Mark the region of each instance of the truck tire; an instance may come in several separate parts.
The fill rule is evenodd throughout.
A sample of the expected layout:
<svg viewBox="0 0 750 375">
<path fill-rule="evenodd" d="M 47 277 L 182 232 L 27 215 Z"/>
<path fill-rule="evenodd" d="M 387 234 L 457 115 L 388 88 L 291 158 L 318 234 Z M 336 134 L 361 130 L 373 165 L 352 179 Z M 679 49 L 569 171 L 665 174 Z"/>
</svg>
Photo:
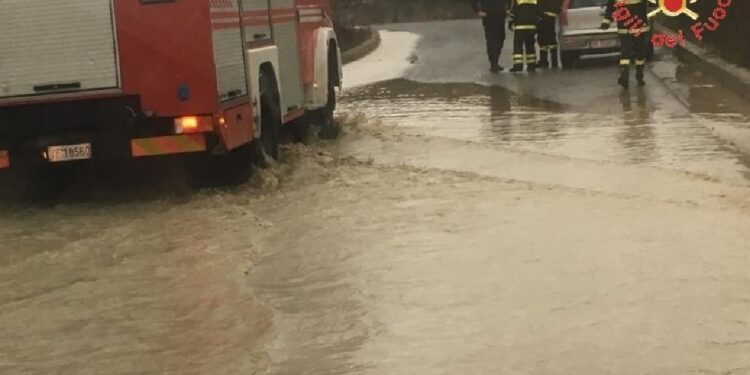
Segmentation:
<svg viewBox="0 0 750 375">
<path fill-rule="evenodd" d="M 574 52 L 566 51 L 562 51 L 561 54 L 561 63 L 563 68 L 566 69 L 572 69 L 575 64 L 575 63 L 578 59 L 578 55 Z"/>
<path fill-rule="evenodd" d="M 264 153 L 274 159 L 278 159 L 279 155 L 279 148 L 281 133 L 282 122 L 281 118 L 280 99 L 275 79 L 273 73 L 263 73 L 262 71 L 260 84 L 261 92 L 260 109 L 261 107 L 261 133 L 259 145 Z"/>
<path fill-rule="evenodd" d="M 308 113 L 301 117 L 286 124 L 282 128 L 282 143 L 301 143 L 307 145 L 311 144 L 315 135 L 312 130 L 315 122 L 311 115 Z"/>
<path fill-rule="evenodd" d="M 223 155 L 203 155 L 197 160 L 192 160 L 188 168 L 188 172 L 194 185 L 200 187 L 229 186 L 239 185 L 248 180 L 252 173 L 253 166 L 267 167 L 267 156 L 277 160 L 279 153 L 280 131 L 282 124 L 280 106 L 280 97 L 274 73 L 266 69 L 262 69 L 260 77 L 260 105 L 261 113 L 260 120 L 261 134 L 260 138 L 234 149 Z"/>
<path fill-rule="evenodd" d="M 11 201 L 26 200 L 34 202 L 49 202 L 54 201 L 64 194 L 77 176 L 84 169 L 79 165 L 74 165 L 46 166 L 41 166 L 17 169 L 11 169 L 0 174 L 0 193 L 4 199 Z"/>
<path fill-rule="evenodd" d="M 320 130 L 319 134 L 320 138 L 328 140 L 337 138 L 340 133 L 341 129 L 335 121 L 334 114 L 336 106 L 336 96 L 334 83 L 329 80 L 328 87 L 328 98 L 326 106 L 319 110 L 318 117 L 318 122 L 320 126 Z"/>
<path fill-rule="evenodd" d="M 284 139 L 309 145 L 316 136 L 315 131 L 318 130 L 317 137 L 328 140 L 337 138 L 341 130 L 334 118 L 334 113 L 336 105 L 335 86 L 332 80 L 328 85 L 328 98 L 325 106 L 319 109 L 307 113 L 302 117 L 284 126 L 284 130 L 287 135 Z"/>
<path fill-rule="evenodd" d="M 334 139 L 339 136 L 341 129 L 339 125 L 335 122 L 334 113 L 337 105 L 336 88 L 339 83 L 338 59 L 337 48 L 334 44 L 329 50 L 328 57 L 328 71 L 327 94 L 327 101 L 325 106 L 317 111 L 316 120 L 320 127 L 319 137 L 322 139 Z"/>
<path fill-rule="evenodd" d="M 247 144 L 234 149 L 223 155 L 199 154 L 185 156 L 186 170 L 189 181 L 192 186 L 200 188 L 209 187 L 219 187 L 240 185 L 248 180 L 252 173 L 252 150 L 251 145 Z"/>
</svg>

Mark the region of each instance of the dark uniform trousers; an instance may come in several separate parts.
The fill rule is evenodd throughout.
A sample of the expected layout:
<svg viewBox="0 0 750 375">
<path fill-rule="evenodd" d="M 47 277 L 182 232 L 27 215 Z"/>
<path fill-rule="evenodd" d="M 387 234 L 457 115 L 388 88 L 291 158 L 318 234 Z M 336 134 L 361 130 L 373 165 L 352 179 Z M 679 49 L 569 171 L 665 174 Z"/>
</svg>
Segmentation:
<svg viewBox="0 0 750 375">
<path fill-rule="evenodd" d="M 556 32 L 557 28 L 557 21 L 564 5 L 564 0 L 538 0 L 539 10 L 540 11 L 538 25 L 538 36 L 540 51 L 540 59 L 539 64 L 543 67 L 548 67 L 550 60 L 553 68 L 558 66 L 558 45 Z"/>
<path fill-rule="evenodd" d="M 620 32 L 621 54 L 620 65 L 624 67 L 629 67 L 633 62 L 637 67 L 646 65 L 648 53 L 648 45 L 649 41 L 648 34 L 644 33 L 637 35 L 633 33 L 628 33 Z"/>
<path fill-rule="evenodd" d="M 557 14 L 544 12 L 538 24 L 538 43 L 540 47 L 540 64 L 548 64 L 548 55 L 551 59 L 553 67 L 557 67 L 558 63 L 557 54 L 558 56 L 558 48 L 556 31 L 557 23 Z"/>
<path fill-rule="evenodd" d="M 506 35 L 505 26 L 505 22 L 507 14 L 507 10 L 510 4 L 510 0 L 471 0 L 470 2 L 474 11 L 483 14 L 482 22 L 485 34 L 487 54 L 493 72 L 500 71 L 499 61 L 504 45 Z"/>
<path fill-rule="evenodd" d="M 536 67 L 536 25 L 514 25 L 514 50 L 513 59 L 514 67 L 523 67 L 524 63 L 525 62 L 531 70 Z"/>
<path fill-rule="evenodd" d="M 536 51 L 536 41 L 537 25 L 540 14 L 538 0 L 513 0 L 511 10 L 511 20 L 514 32 L 514 52 L 513 59 L 514 65 L 510 72 L 518 72 L 523 70 L 524 62 L 530 71 L 536 69 L 537 58 Z"/>
<path fill-rule="evenodd" d="M 487 53 L 491 66 L 495 66 L 498 65 L 499 60 L 504 44 L 506 36 L 505 27 L 505 15 L 488 15 L 482 19 L 487 47 Z"/>
<path fill-rule="evenodd" d="M 616 23 L 621 43 L 620 76 L 617 82 L 627 89 L 630 75 L 630 66 L 634 63 L 636 67 L 636 77 L 639 85 L 644 85 L 644 70 L 649 51 L 649 37 L 652 27 L 648 24 L 649 16 L 649 0 L 607 0 L 605 14 L 602 23 L 602 29 L 608 29 L 612 23 Z"/>
</svg>

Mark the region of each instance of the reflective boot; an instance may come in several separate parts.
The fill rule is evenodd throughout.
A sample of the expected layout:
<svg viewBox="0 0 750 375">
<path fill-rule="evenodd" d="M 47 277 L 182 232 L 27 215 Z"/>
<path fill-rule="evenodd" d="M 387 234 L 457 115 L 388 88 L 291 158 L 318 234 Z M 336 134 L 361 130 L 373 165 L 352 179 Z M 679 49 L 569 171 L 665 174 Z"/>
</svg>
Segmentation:
<svg viewBox="0 0 750 375">
<path fill-rule="evenodd" d="M 556 48 L 554 48 L 550 50 L 550 55 L 552 68 L 557 68 L 559 67 L 558 56 L 558 49 Z"/>
<path fill-rule="evenodd" d="M 537 65 L 540 69 L 544 69 L 548 67 L 549 65 L 548 56 L 548 52 L 545 50 L 541 50 L 540 53 L 540 59 L 537 63 Z"/>
<path fill-rule="evenodd" d="M 628 66 L 621 66 L 621 73 L 618 82 L 623 88 L 627 89 L 629 86 L 630 71 L 630 67 Z"/>
<path fill-rule="evenodd" d="M 637 66 L 636 67 L 636 78 L 638 85 L 642 87 L 646 85 L 646 83 L 644 77 L 644 70 L 645 66 L 643 65 L 639 65 Z"/>
<path fill-rule="evenodd" d="M 530 62 L 529 64 L 528 62 L 527 71 L 530 72 L 535 72 L 537 66 L 535 62 Z"/>
<path fill-rule="evenodd" d="M 522 72 L 523 70 L 523 64 L 514 64 L 512 68 L 509 71 L 509 72 L 514 73 Z"/>
</svg>

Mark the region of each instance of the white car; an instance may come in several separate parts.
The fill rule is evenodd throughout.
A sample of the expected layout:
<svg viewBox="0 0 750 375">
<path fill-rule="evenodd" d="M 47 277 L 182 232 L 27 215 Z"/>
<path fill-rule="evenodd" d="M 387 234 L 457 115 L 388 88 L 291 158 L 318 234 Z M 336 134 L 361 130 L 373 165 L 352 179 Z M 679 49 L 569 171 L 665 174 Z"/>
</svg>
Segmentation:
<svg viewBox="0 0 750 375">
<path fill-rule="evenodd" d="M 619 38 L 615 24 L 607 30 L 601 30 L 600 27 L 605 11 L 606 0 L 566 0 L 567 9 L 563 9 L 563 15 L 560 30 L 560 45 L 561 61 L 564 68 L 570 68 L 582 55 L 599 55 L 619 52 Z"/>
</svg>

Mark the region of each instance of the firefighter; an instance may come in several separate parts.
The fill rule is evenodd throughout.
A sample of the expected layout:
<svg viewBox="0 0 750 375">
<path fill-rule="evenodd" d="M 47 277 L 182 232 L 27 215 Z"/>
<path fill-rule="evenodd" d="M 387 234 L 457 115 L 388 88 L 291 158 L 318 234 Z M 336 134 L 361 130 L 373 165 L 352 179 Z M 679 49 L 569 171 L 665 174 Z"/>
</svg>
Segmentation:
<svg viewBox="0 0 750 375">
<path fill-rule="evenodd" d="M 510 71 L 515 73 L 523 71 L 524 63 L 527 65 L 528 71 L 536 71 L 536 36 L 537 24 L 540 13 L 540 9 L 536 0 L 513 0 L 511 11 L 510 20 L 508 25 L 509 29 L 514 30 L 514 38 L 513 67 Z"/>
<path fill-rule="evenodd" d="M 556 29 L 557 25 L 557 20 L 562 11 L 563 0 L 539 0 L 541 15 L 537 26 L 538 38 L 538 42 L 540 49 L 540 58 L 536 66 L 543 68 L 547 68 L 551 64 L 552 68 L 558 68 L 558 49 Z"/>
<path fill-rule="evenodd" d="M 648 46 L 651 29 L 648 18 L 649 8 L 649 0 L 608 0 L 604 18 L 601 25 L 601 29 L 605 30 L 609 28 L 613 22 L 617 23 L 621 46 L 620 75 L 618 82 L 624 89 L 629 87 L 631 63 L 636 65 L 636 79 L 639 86 L 645 86 L 644 72 L 649 50 Z"/>
<path fill-rule="evenodd" d="M 499 61 L 506 37 L 505 30 L 505 24 L 508 8 L 511 0 L 470 0 L 475 11 L 482 19 L 486 42 L 488 59 L 490 63 L 490 71 L 494 73 L 501 72 L 503 68 L 499 63 Z"/>
</svg>

